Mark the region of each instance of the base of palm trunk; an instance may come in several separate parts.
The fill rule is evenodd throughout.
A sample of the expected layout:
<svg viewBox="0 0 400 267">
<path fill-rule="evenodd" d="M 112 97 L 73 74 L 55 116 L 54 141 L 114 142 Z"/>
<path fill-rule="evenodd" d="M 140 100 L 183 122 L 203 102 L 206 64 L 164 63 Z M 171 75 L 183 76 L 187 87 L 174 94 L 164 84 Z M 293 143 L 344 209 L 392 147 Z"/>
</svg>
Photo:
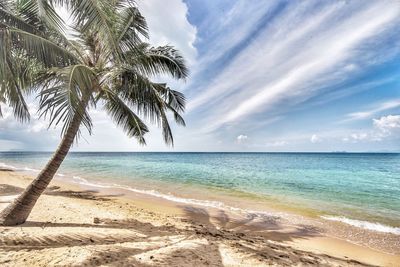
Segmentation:
<svg viewBox="0 0 400 267">
<path fill-rule="evenodd" d="M 10 217 L 3 217 L 5 218 L 0 217 L 0 226 L 14 226 L 22 224 L 26 221 L 26 219 Z"/>
<path fill-rule="evenodd" d="M 23 224 L 26 220 L 25 216 L 17 216 L 8 215 L 8 214 L 4 216 L 2 215 L 0 215 L 0 225 L 3 226 L 13 226 Z"/>
<path fill-rule="evenodd" d="M 11 203 L 10 205 L 3 210 L 0 214 L 0 225 L 5 226 L 13 226 L 17 225 L 22 224 L 26 221 L 28 217 L 30 212 L 28 213 L 21 207 L 17 204 L 15 206 L 15 203 Z"/>
</svg>

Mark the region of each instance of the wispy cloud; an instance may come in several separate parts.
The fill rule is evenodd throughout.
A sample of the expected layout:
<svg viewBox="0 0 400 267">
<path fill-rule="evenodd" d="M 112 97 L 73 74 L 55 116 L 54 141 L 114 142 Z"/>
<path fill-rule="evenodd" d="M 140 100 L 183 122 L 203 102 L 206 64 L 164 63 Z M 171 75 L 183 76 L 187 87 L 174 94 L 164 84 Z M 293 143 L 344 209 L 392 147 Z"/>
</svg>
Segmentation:
<svg viewBox="0 0 400 267">
<path fill-rule="evenodd" d="M 395 3 L 381 1 L 355 2 L 348 3 L 344 1 L 330 2 L 317 10 L 310 7 L 316 2 L 310 1 L 304 1 L 292 6 L 279 14 L 248 47 L 241 52 L 224 70 L 220 75 L 210 82 L 206 89 L 188 104 L 191 111 L 213 106 L 213 122 L 210 129 L 216 129 L 228 123 L 235 123 L 257 113 L 264 112 L 283 102 L 290 103 L 299 103 L 315 95 L 327 84 L 333 84 L 346 79 L 354 72 L 359 70 L 358 66 L 370 63 L 364 61 L 370 60 L 377 51 L 370 51 L 364 46 L 368 42 L 372 42 L 370 38 L 385 35 L 398 19 L 400 12 L 399 6 Z M 225 105 L 220 105 L 222 100 Z"/>
<path fill-rule="evenodd" d="M 232 49 L 245 42 L 257 29 L 262 20 L 279 4 L 275 1 L 259 1 L 253 2 L 250 6 L 247 0 L 238 0 L 223 14 L 218 13 L 206 20 L 201 27 L 211 29 L 213 31 L 207 30 L 208 37 L 206 46 L 212 48 L 200 58 L 196 67 L 195 66 L 195 71 L 200 71 L 207 67 L 211 62 L 219 60 L 222 57 Z M 199 45 L 203 40 L 198 40 Z"/>
<path fill-rule="evenodd" d="M 372 109 L 356 112 L 350 113 L 346 116 L 349 117 L 343 121 L 349 121 L 358 120 L 371 118 L 372 117 L 378 113 L 400 107 L 400 99 L 394 99 L 396 100 L 387 101 L 378 104 L 371 108 Z"/>
</svg>

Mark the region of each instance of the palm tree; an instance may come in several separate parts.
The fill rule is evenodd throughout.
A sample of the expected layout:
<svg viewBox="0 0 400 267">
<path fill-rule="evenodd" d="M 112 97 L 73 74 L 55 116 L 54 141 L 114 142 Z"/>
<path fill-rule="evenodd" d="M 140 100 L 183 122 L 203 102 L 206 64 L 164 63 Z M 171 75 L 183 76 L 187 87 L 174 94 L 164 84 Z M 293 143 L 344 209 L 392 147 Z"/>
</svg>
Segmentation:
<svg viewBox="0 0 400 267">
<path fill-rule="evenodd" d="M 189 73 L 184 60 L 177 50 L 170 46 L 152 47 L 147 43 L 148 33 L 146 22 L 134 2 L 126 0 L 0 0 L 0 103 L 9 105 L 13 110 L 15 117 L 21 121 L 28 121 L 30 117 L 24 96 L 30 93 L 37 93 L 39 101 L 39 116 L 49 119 L 49 126 L 62 125 L 62 140 L 54 154 L 45 167 L 19 197 L 0 213 L 0 225 L 17 225 L 25 222 L 36 202 L 54 176 L 74 142 L 80 136 L 80 126 L 84 125 L 91 134 L 92 124 L 88 111 L 97 107 L 103 107 L 116 124 L 122 127 L 129 137 L 135 137 L 140 144 L 145 144 L 144 136 L 148 131 L 145 121 L 159 125 L 162 129 L 164 141 L 173 146 L 173 138 L 167 115 L 171 113 L 178 124 L 185 125 L 182 115 L 185 105 L 185 99 L 183 94 L 169 88 L 166 84 L 153 82 L 154 78 L 161 74 L 166 74 L 176 79 L 185 79 Z M 68 10 L 73 21 L 70 31 L 56 11 L 57 5 Z"/>
</svg>

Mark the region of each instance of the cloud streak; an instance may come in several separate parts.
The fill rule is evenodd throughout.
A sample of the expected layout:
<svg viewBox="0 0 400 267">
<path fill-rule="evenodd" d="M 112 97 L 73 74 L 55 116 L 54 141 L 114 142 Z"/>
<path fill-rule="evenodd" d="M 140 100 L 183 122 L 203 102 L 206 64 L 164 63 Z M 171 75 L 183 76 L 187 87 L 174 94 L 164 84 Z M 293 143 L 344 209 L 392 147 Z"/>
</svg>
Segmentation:
<svg viewBox="0 0 400 267">
<path fill-rule="evenodd" d="M 253 115 L 271 110 L 275 106 L 284 101 L 291 105 L 302 102 L 317 94 L 328 84 L 333 84 L 345 80 L 353 73 L 359 70 L 358 65 L 364 64 L 366 60 L 370 60 L 377 51 L 371 51 L 365 48 L 365 44 L 372 41 L 372 37 L 384 36 L 398 19 L 400 12 L 398 4 L 383 1 L 353 2 L 357 4 L 350 4 L 343 1 L 331 2 L 316 10 L 310 8 L 315 2 L 307 1 L 288 8 L 283 12 L 266 27 L 257 39 L 237 56 L 224 71 L 209 84 L 206 90 L 199 94 L 189 103 L 189 110 L 193 111 L 210 107 L 215 107 L 213 117 L 214 123 L 208 127 L 211 132 L 227 124 L 237 123 Z M 214 113 L 222 115 L 216 117 Z"/>
<path fill-rule="evenodd" d="M 369 118 L 373 117 L 377 113 L 393 109 L 400 107 L 400 99 L 394 99 L 396 100 L 386 101 L 382 103 L 381 103 L 375 107 L 368 110 L 367 110 L 356 112 L 351 113 L 347 115 L 348 119 L 344 120 L 347 121 L 360 120 Z"/>
</svg>

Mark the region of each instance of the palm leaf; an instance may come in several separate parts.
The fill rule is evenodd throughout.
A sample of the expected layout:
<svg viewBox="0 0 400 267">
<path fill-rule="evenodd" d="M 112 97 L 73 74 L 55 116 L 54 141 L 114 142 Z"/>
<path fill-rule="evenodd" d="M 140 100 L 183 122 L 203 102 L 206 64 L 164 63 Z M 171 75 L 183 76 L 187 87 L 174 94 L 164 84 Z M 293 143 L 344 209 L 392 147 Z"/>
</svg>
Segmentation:
<svg viewBox="0 0 400 267">
<path fill-rule="evenodd" d="M 123 7 L 119 14 L 119 21 L 117 24 L 117 34 L 118 36 L 117 41 L 122 51 L 128 51 L 136 48 L 136 46 L 142 42 L 141 37 L 148 39 L 149 37 L 147 24 L 145 18 L 141 14 L 138 9 L 134 6 Z"/>
<path fill-rule="evenodd" d="M 59 0 L 59 2 L 65 4 L 71 9 L 71 13 L 74 18 L 78 28 L 83 32 L 96 31 L 100 36 L 104 43 L 105 49 L 104 53 L 111 54 L 119 61 L 120 51 L 117 41 L 117 37 L 112 26 L 113 25 L 113 21 L 116 17 L 114 1 L 104 0 L 77 0 L 65 1 Z"/>
<path fill-rule="evenodd" d="M 79 61 L 75 56 L 75 55 L 66 49 L 60 46 L 56 43 L 38 35 L 24 31 L 15 28 L 11 28 L 4 24 L 0 23 L 0 30 L 3 34 L 0 36 L 3 40 L 7 38 L 13 40 L 13 47 L 25 50 L 28 55 L 32 56 L 48 67 L 67 65 Z"/>
<path fill-rule="evenodd" d="M 39 32 L 36 27 L 26 22 L 26 21 L 19 17 L 15 15 L 11 12 L 6 10 L 0 7 L 0 22 L 11 27 L 19 29 L 27 32 L 34 33 L 39 33 Z"/>
<path fill-rule="evenodd" d="M 185 60 L 183 58 L 175 48 L 168 46 L 150 47 L 147 43 L 143 43 L 137 46 L 135 50 L 131 50 L 126 53 L 127 61 L 131 66 L 135 66 L 138 72 L 146 76 L 156 76 L 160 74 L 165 74 L 170 75 L 174 78 L 179 79 L 184 79 L 188 76 L 189 72 L 186 66 Z"/>
<path fill-rule="evenodd" d="M 63 68 L 55 68 L 38 78 L 38 90 L 41 90 L 39 95 L 40 99 L 39 112 L 41 117 L 48 118 L 50 119 L 49 127 L 53 125 L 56 126 L 62 123 L 63 125 L 62 133 L 63 135 L 76 114 L 81 117 L 82 122 L 89 132 L 91 134 L 92 124 L 91 119 L 87 112 L 82 106 L 82 102 L 85 97 L 89 97 L 93 101 L 91 94 L 95 79 L 95 74 L 93 70 L 84 65 L 73 65 Z"/>
<path fill-rule="evenodd" d="M 0 8 L 5 10 L 8 9 L 9 9 L 10 5 L 10 0 L 4 0 L 0 1 Z"/>
<path fill-rule="evenodd" d="M 105 108 L 107 112 L 113 119 L 118 126 L 121 126 L 126 133 L 130 137 L 135 137 L 140 144 L 146 144 L 144 136 L 148 131 L 147 127 L 139 117 L 125 104 L 117 95 L 108 90 L 103 98 L 105 101 Z"/>
<path fill-rule="evenodd" d="M 45 0 L 26 0 L 24 1 L 18 1 L 17 6 L 18 12 L 24 17 L 26 21 L 32 25 L 34 25 L 39 22 L 46 25 L 52 29 L 63 32 L 65 29 L 64 23 L 62 19 L 55 10 L 53 5 L 53 1 Z"/>
<path fill-rule="evenodd" d="M 30 117 L 28 108 L 23 96 L 21 86 L 24 87 L 24 77 L 21 71 L 19 71 L 21 68 L 21 64 L 16 64 L 17 62 L 12 60 L 18 57 L 11 57 L 11 49 L 12 43 L 9 38 L 4 37 L 5 33 L 0 28 L 0 94 L 1 102 L 7 102 L 12 108 L 15 116 L 18 120 L 23 121 L 27 121 Z"/>
<path fill-rule="evenodd" d="M 184 110 L 184 99 L 181 95 L 174 93 L 174 91 L 166 87 L 165 84 L 159 84 L 151 82 L 150 80 L 133 71 L 135 70 L 126 66 L 125 68 L 115 69 L 113 74 L 117 81 L 115 81 L 113 87 L 121 98 L 129 104 L 134 109 L 135 109 L 138 115 L 155 124 L 161 127 L 165 143 L 168 144 L 173 145 L 173 136 L 166 112 L 169 111 L 173 112 L 176 122 L 181 125 L 185 125 L 185 123 L 179 112 Z M 118 82 L 118 77 L 122 78 Z"/>
</svg>

